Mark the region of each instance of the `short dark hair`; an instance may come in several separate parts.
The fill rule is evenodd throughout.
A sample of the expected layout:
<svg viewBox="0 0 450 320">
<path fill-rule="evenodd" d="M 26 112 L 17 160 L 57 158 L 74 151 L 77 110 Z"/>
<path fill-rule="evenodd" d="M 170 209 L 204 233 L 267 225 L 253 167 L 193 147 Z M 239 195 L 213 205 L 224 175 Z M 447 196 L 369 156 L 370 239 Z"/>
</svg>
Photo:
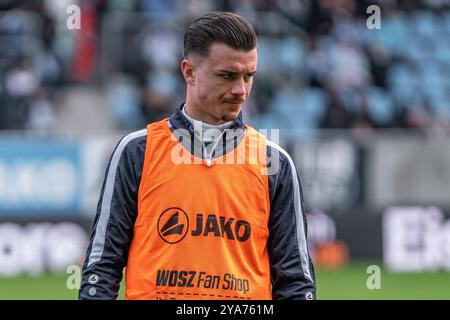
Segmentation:
<svg viewBox="0 0 450 320">
<path fill-rule="evenodd" d="M 257 39 L 255 31 L 251 24 L 247 20 L 241 16 L 230 12 L 209 12 L 193 21 L 189 26 L 184 36 L 184 57 L 186 58 L 192 53 L 200 55 L 202 57 L 208 57 L 210 46 L 214 43 L 222 43 L 238 50 L 249 51 L 255 48 L 257 44 Z"/>
</svg>

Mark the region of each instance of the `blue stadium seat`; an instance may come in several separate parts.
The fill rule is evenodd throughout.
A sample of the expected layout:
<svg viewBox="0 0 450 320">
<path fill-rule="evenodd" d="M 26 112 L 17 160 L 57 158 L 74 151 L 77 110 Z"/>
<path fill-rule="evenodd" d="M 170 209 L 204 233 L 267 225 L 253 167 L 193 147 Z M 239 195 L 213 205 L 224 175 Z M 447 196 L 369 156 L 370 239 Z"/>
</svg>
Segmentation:
<svg viewBox="0 0 450 320">
<path fill-rule="evenodd" d="M 441 85 L 434 95 L 429 97 L 429 101 L 431 105 L 436 112 L 438 116 L 448 120 L 450 120 L 450 85 Z"/>
<path fill-rule="evenodd" d="M 290 90 L 286 88 L 281 88 L 276 94 L 272 100 L 270 104 L 271 104 L 270 109 L 278 113 L 283 115 L 288 116 L 292 113 L 298 111 L 299 105 L 301 102 L 302 97 L 300 93 L 300 88 L 297 90 Z"/>
<path fill-rule="evenodd" d="M 380 88 L 372 87 L 367 93 L 367 100 L 369 112 L 375 121 L 379 123 L 387 123 L 393 119 L 394 113 L 394 107 L 392 99 L 388 91 Z"/>
<path fill-rule="evenodd" d="M 433 12 L 429 10 L 425 11 L 426 10 L 418 11 L 411 15 L 412 21 L 411 19 L 413 30 L 418 33 L 423 34 L 432 35 L 439 31 L 443 29 L 443 27 L 438 18 Z"/>
<path fill-rule="evenodd" d="M 136 128 L 141 126 L 143 122 L 143 115 L 139 107 L 139 93 L 138 88 L 135 84 L 124 81 L 117 80 L 113 80 L 111 84 L 108 86 L 107 95 L 108 102 L 114 117 L 119 124 L 125 128 L 128 129 Z"/>
<path fill-rule="evenodd" d="M 442 84 L 448 76 L 442 72 L 442 65 L 439 61 L 435 60 L 424 60 L 419 63 L 418 67 L 419 75 L 419 79 L 422 86 L 438 86 Z"/>
<path fill-rule="evenodd" d="M 431 105 L 436 113 L 436 115 L 440 118 L 450 121 L 450 101 L 447 99 L 440 98 L 435 100 L 431 102 Z"/>
<path fill-rule="evenodd" d="M 400 12 L 396 12 L 391 15 L 387 17 L 382 19 L 381 29 L 376 31 L 375 35 L 379 41 L 383 44 L 384 47 L 388 48 L 389 52 L 394 54 L 398 53 L 401 48 L 403 48 L 408 38 L 407 39 L 408 28 L 409 28 L 405 14 Z"/>
<path fill-rule="evenodd" d="M 290 120 L 291 126 L 295 128 L 299 126 L 304 127 L 316 127 L 319 120 L 323 115 L 326 109 L 327 99 L 325 93 L 319 89 L 308 88 L 301 91 L 291 91 L 285 90 L 281 91 L 276 95 L 271 104 L 271 109 L 277 112 Z"/>
<path fill-rule="evenodd" d="M 398 64 L 391 67 L 388 72 L 387 77 L 389 87 L 394 99 L 399 103 L 404 104 L 409 104 L 416 99 L 418 88 L 420 88 L 420 85 L 418 73 L 411 66 L 402 64 Z"/>
<path fill-rule="evenodd" d="M 261 36 L 258 40 L 258 73 L 265 74 L 270 74 L 273 69 L 277 67 L 276 59 L 278 48 L 278 41 L 266 36 Z"/>
<path fill-rule="evenodd" d="M 290 129 L 290 126 L 286 118 L 285 119 L 282 115 L 275 113 L 277 112 L 271 112 L 263 114 L 262 114 L 257 117 L 253 123 L 255 128 L 259 130 L 260 129 L 265 129 L 269 130 L 274 129 L 280 129 L 284 130 L 286 129 Z"/>
<path fill-rule="evenodd" d="M 415 70 L 411 66 L 402 64 L 396 64 L 390 68 L 387 74 L 387 79 L 390 86 L 404 85 L 408 85 L 413 86 L 418 84 L 417 74 Z"/>
<path fill-rule="evenodd" d="M 405 42 L 401 50 L 403 56 L 407 57 L 415 61 L 427 59 L 432 59 L 434 55 L 434 51 L 433 42 L 428 35 L 412 34 L 408 36 L 408 41 Z"/>
<path fill-rule="evenodd" d="M 305 51 L 305 47 L 303 42 L 296 37 L 286 37 L 280 40 L 279 47 L 279 55 L 278 53 L 279 61 L 281 66 L 285 71 L 296 72 L 300 73 L 304 65 Z"/>
<path fill-rule="evenodd" d="M 437 100 L 441 99 L 444 95 L 445 93 L 446 87 L 444 83 L 439 83 L 435 84 L 425 83 L 422 87 L 424 95 L 427 99 L 432 100 Z"/>
<path fill-rule="evenodd" d="M 315 119 L 321 118 L 324 114 L 328 102 L 328 98 L 323 90 L 314 88 L 310 88 L 305 90 L 303 94 L 302 107 L 302 111 L 303 109 L 312 115 Z"/>
<path fill-rule="evenodd" d="M 323 113 L 326 106 L 326 101 L 323 93 L 316 89 L 304 89 L 303 91 L 293 92 L 280 92 L 273 100 L 271 104 L 271 110 L 273 110 L 273 114 L 278 114 L 274 118 L 278 124 L 278 127 L 282 129 L 287 129 L 289 134 L 297 134 L 303 136 L 312 136 L 316 131 L 320 117 Z M 283 127 L 279 125 L 283 123 Z"/>
<path fill-rule="evenodd" d="M 401 104 L 406 106 L 408 107 L 415 104 L 419 103 L 422 99 L 422 90 L 420 86 L 416 85 L 412 86 L 410 85 L 396 85 L 393 87 L 391 87 L 392 96 L 396 102 L 397 104 Z"/>
<path fill-rule="evenodd" d="M 438 32 L 431 37 L 430 39 L 432 40 L 434 49 L 432 53 L 433 58 L 443 63 L 449 63 L 450 61 L 450 31 L 448 32 Z"/>
<path fill-rule="evenodd" d="M 450 11 L 447 11 L 443 19 L 443 29 L 448 33 L 450 33 Z"/>
</svg>

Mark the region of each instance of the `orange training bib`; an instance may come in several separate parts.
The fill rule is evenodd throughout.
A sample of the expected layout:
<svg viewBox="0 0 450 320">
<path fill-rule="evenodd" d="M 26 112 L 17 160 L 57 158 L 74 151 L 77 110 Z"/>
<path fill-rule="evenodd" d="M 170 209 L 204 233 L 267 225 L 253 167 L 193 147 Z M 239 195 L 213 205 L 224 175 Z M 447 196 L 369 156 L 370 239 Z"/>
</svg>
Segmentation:
<svg viewBox="0 0 450 320">
<path fill-rule="evenodd" d="M 173 136 L 166 119 L 149 125 L 143 171 L 138 196 L 138 214 L 134 228 L 134 236 L 131 244 L 126 271 L 126 299 L 271 299 L 270 269 L 267 247 L 269 214 L 270 210 L 268 179 L 265 173 L 265 138 L 247 125 L 245 137 L 234 150 L 212 161 L 212 165 L 208 167 L 203 160 L 191 155 Z M 248 161 L 249 154 L 260 156 L 257 160 L 236 164 L 243 153 Z M 182 164 L 177 162 L 181 156 Z"/>
</svg>

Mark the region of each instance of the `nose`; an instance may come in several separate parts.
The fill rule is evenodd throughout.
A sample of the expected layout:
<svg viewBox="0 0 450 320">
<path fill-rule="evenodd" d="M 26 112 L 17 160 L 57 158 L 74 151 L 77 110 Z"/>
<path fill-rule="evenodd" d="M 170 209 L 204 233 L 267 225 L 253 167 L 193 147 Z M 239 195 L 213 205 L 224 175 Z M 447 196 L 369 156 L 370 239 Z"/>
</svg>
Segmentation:
<svg viewBox="0 0 450 320">
<path fill-rule="evenodd" d="M 232 87 L 231 90 L 231 94 L 234 96 L 246 97 L 246 88 L 245 83 L 243 79 L 239 79 L 234 82 Z"/>
</svg>

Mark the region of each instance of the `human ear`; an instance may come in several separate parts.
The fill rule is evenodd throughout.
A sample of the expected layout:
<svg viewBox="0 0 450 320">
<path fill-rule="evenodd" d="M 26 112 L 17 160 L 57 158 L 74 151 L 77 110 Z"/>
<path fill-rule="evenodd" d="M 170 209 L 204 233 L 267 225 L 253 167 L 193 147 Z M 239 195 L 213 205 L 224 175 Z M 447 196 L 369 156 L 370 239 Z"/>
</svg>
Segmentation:
<svg viewBox="0 0 450 320">
<path fill-rule="evenodd" d="M 195 85 L 195 69 L 192 61 L 187 59 L 183 59 L 181 63 L 181 70 L 184 78 L 187 84 L 191 85 L 191 86 Z"/>
</svg>

